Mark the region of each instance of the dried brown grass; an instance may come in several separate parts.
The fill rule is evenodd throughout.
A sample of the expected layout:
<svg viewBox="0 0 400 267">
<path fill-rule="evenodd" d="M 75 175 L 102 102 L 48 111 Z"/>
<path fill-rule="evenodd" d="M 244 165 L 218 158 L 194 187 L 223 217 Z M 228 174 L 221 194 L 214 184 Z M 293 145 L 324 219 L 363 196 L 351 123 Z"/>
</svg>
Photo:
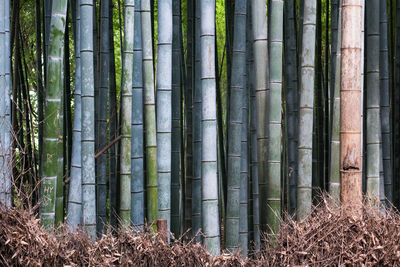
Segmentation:
<svg viewBox="0 0 400 267">
<path fill-rule="evenodd" d="M 138 234 L 128 230 L 119 230 L 116 235 L 106 234 L 96 242 L 91 242 L 81 233 L 71 233 L 58 229 L 50 233 L 43 230 L 32 212 L 20 209 L 0 210 L 0 266 L 111 266 L 115 265 L 132 266 L 297 266 L 400 266 L 400 216 L 398 212 L 386 209 L 378 209 L 373 205 L 365 204 L 363 208 L 363 218 L 353 216 L 339 207 L 331 205 L 326 197 L 321 204 L 313 210 L 313 216 L 302 222 L 296 222 L 290 219 L 282 222 L 281 229 L 277 236 L 270 240 L 262 252 L 256 253 L 252 259 L 244 259 L 239 254 L 214 257 L 210 256 L 201 245 L 190 242 L 184 243 L 180 239 L 168 245 L 156 234 L 150 232 Z"/>
</svg>

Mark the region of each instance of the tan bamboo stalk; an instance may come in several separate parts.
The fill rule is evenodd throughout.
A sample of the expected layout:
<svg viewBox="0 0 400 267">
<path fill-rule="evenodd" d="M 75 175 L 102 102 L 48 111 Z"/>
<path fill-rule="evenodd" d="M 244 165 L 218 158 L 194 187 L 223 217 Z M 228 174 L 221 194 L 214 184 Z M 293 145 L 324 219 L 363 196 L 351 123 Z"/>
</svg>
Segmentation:
<svg viewBox="0 0 400 267">
<path fill-rule="evenodd" d="M 362 0 L 343 0 L 342 5 L 342 48 L 341 71 L 340 112 L 341 116 L 340 123 L 340 140 L 341 144 L 340 151 L 341 196 L 341 200 L 344 205 L 352 205 L 356 211 L 360 212 L 360 205 L 362 201 L 362 166 L 361 153 L 362 149 L 361 140 L 361 116 L 357 116 L 361 110 L 361 101 L 362 97 L 361 92 L 361 65 L 362 55 L 361 50 L 362 42 L 361 37 L 362 13 Z"/>
</svg>

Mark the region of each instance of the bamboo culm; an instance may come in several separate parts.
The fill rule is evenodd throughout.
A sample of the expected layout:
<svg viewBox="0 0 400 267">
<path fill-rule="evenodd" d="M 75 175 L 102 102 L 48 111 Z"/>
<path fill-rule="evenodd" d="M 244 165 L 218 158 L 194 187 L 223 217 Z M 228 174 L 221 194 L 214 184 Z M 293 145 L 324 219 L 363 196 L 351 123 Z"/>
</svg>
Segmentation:
<svg viewBox="0 0 400 267">
<path fill-rule="evenodd" d="M 215 0 L 202 0 L 200 4 L 201 16 L 200 30 L 201 60 L 201 73 L 202 109 L 201 115 L 202 121 L 201 128 L 203 140 L 207 140 L 207 142 L 202 142 L 201 167 L 202 205 L 202 228 L 204 235 L 204 244 L 206 249 L 213 255 L 219 255 L 221 251 L 220 242 L 220 234 L 219 211 L 218 199 L 217 150 L 217 129 L 216 106 L 216 88 L 215 57 Z"/>
<path fill-rule="evenodd" d="M 82 187 L 82 223 L 86 232 L 93 241 L 96 236 L 96 202 L 95 163 L 95 124 L 94 81 L 93 32 L 93 14 L 94 4 L 93 0 L 80 0 L 80 10 L 81 20 L 80 29 L 81 33 L 80 37 L 81 83 L 81 103 L 82 107 L 81 120 L 81 133 Z"/>
</svg>

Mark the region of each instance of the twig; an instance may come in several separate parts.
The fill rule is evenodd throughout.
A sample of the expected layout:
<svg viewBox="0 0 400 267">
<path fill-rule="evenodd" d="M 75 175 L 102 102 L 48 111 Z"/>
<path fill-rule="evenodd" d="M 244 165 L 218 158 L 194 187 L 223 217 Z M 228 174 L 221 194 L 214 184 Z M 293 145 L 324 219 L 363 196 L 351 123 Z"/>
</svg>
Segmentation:
<svg viewBox="0 0 400 267">
<path fill-rule="evenodd" d="M 121 135 L 119 136 L 111 142 L 104 147 L 103 149 L 98 152 L 95 156 L 96 159 L 102 154 L 105 152 L 116 143 L 121 139 L 122 139 L 122 136 Z"/>
</svg>

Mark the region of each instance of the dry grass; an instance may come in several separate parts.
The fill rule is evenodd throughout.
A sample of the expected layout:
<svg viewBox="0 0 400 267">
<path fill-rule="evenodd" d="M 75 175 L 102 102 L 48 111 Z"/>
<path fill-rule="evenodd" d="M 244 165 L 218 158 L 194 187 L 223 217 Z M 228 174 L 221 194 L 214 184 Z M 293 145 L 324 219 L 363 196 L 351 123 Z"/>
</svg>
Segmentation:
<svg viewBox="0 0 400 267">
<path fill-rule="evenodd" d="M 200 244 L 184 243 L 179 240 L 169 244 L 165 243 L 158 235 L 150 232 L 138 234 L 128 230 L 120 230 L 116 235 L 108 234 L 104 236 L 96 242 L 91 242 L 81 233 L 69 233 L 60 229 L 49 234 L 40 227 L 39 222 L 31 212 L 19 209 L 4 210 L 0 208 L 0 266 L 110 266 L 114 265 L 131 266 L 288 266 L 300 265 L 305 266 L 400 266 L 400 217 L 398 213 L 392 210 L 380 210 L 369 204 L 364 205 L 363 219 L 356 217 L 331 204 L 325 199 L 319 206 L 314 209 L 313 215 L 303 222 L 299 223 L 289 219 L 282 223 L 280 232 L 274 239 L 267 243 L 266 247 L 252 259 L 243 259 L 239 255 L 211 257 Z"/>
</svg>

